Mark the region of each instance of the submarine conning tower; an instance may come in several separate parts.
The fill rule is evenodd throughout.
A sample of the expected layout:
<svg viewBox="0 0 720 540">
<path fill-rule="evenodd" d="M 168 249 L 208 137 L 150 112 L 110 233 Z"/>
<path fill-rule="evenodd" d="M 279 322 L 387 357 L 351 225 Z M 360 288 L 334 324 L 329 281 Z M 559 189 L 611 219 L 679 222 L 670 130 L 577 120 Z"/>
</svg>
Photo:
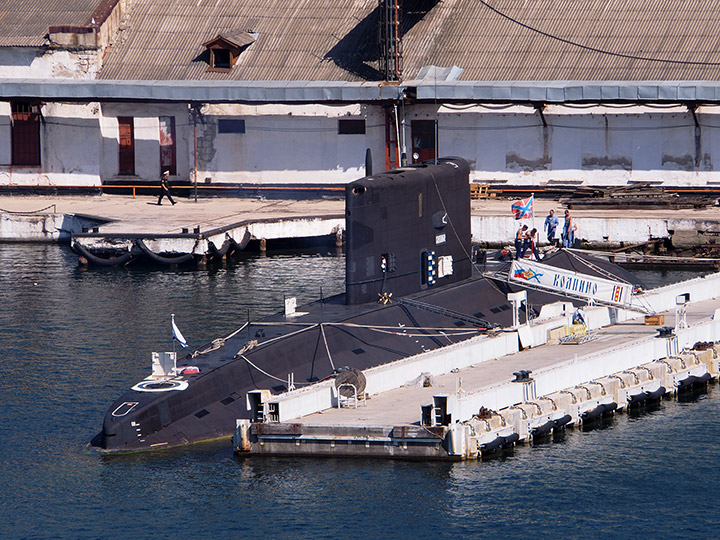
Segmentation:
<svg viewBox="0 0 720 540">
<path fill-rule="evenodd" d="M 388 301 L 406 295 L 467 279 L 472 275 L 469 176 L 469 166 L 463 158 L 442 158 L 435 164 L 424 163 L 385 172 L 354 181 L 346 186 L 346 304 Z"/>
</svg>

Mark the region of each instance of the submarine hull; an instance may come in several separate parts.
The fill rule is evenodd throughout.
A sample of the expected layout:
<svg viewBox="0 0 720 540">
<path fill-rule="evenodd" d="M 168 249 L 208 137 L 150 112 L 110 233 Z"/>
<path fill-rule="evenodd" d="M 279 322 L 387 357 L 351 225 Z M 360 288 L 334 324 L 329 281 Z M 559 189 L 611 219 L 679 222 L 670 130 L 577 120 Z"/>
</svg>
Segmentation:
<svg viewBox="0 0 720 540">
<path fill-rule="evenodd" d="M 258 412 L 251 402 L 251 391 L 263 390 L 272 395 L 288 391 L 289 381 L 299 388 L 330 378 L 349 368 L 363 370 L 450 345 L 512 324 L 512 308 L 506 294 L 524 289 L 519 285 L 485 279 L 472 267 L 468 164 L 460 158 L 448 158 L 437 163 L 391 171 L 349 183 L 346 190 L 346 293 L 300 307 L 294 316 L 279 314 L 251 322 L 177 361 L 180 368 L 163 378 L 150 378 L 132 387 L 111 404 L 104 417 L 102 430 L 88 443 L 91 450 L 110 453 L 160 449 L 233 435 L 237 419 L 252 418 Z M 594 275 L 606 275 L 608 271 L 629 280 L 633 277 L 608 261 L 595 260 L 585 266 L 577 256 L 561 251 L 542 262 Z M 567 299 L 551 293 L 528 290 L 527 310 L 538 311 L 543 304 Z M 183 373 L 181 366 L 194 366 Z"/>
</svg>

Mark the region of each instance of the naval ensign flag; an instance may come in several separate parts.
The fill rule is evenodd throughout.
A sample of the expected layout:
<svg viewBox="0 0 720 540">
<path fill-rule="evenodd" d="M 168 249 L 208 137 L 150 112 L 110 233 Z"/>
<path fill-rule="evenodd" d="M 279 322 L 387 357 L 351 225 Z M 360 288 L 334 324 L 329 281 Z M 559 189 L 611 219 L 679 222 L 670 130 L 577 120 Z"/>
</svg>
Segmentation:
<svg viewBox="0 0 720 540">
<path fill-rule="evenodd" d="M 183 347 L 187 347 L 187 343 L 181 332 L 178 328 L 175 323 L 174 314 L 171 314 L 172 329 L 173 333 L 173 338 L 179 342 Z"/>
</svg>

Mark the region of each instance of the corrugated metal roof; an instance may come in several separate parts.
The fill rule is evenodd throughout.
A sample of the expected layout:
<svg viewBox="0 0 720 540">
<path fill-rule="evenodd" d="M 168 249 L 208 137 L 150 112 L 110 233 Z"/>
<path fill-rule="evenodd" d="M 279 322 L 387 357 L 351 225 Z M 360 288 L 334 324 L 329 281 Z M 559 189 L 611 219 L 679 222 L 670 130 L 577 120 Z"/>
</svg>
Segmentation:
<svg viewBox="0 0 720 540">
<path fill-rule="evenodd" d="M 720 2 L 708 0 L 534 0 L 528 3 L 512 0 L 457 0 L 440 3 L 409 31 L 404 40 L 405 77 L 412 77 L 425 64 L 457 65 L 464 69 L 462 80 L 716 80 L 720 79 Z M 429 35 L 437 36 L 431 48 L 426 41 Z"/>
<path fill-rule="evenodd" d="M 403 24 L 404 79 L 415 79 L 424 65 L 462 67 L 461 81 L 563 80 L 623 80 L 627 81 L 720 80 L 720 3 L 715 0 L 477 0 L 406 0 Z M 127 29 L 121 31 L 110 48 L 100 75 L 104 79 L 153 80 L 276 80 L 353 81 L 380 79 L 377 42 L 379 18 L 376 0 L 132 0 Z M 84 25 L 101 0 L 0 0 L 0 45 L 40 46 L 49 25 Z M 215 36 L 240 32 L 257 33 L 257 39 L 245 48 L 230 73 L 210 73 L 200 45 Z"/>
<path fill-rule="evenodd" d="M 375 55 L 377 26 L 373 24 L 367 27 L 368 32 L 356 32 L 357 23 L 376 10 L 376 0 L 335 1 L 327 0 L 227 0 L 220 2 L 201 0 L 134 0 L 130 13 L 129 28 L 125 30 L 118 44 L 111 47 L 101 74 L 101 78 L 235 80 L 363 80 L 358 76 L 340 65 L 349 60 L 346 52 L 366 48 L 370 56 Z M 243 52 L 230 74 L 207 72 L 208 65 L 204 58 L 198 58 L 198 46 L 218 35 L 237 34 L 239 31 L 258 36 Z"/>
<path fill-rule="evenodd" d="M 404 78 L 416 78 L 423 65 L 456 66 L 463 68 L 462 80 L 720 80 L 720 3 L 713 0 L 541 0 L 520 3 L 516 0 L 419 0 L 412 4 L 413 14 L 404 18 Z M 122 42 L 110 51 L 102 78 L 237 80 L 370 80 L 379 79 L 377 51 L 377 0 L 226 0 L 221 3 L 195 0 L 134 0 L 130 29 Z M 197 45 L 209 36 L 240 29 L 258 33 L 257 40 L 242 53 L 235 68 L 228 74 L 208 73 L 206 63 L 197 60 Z"/>
<path fill-rule="evenodd" d="M 373 102 L 381 100 L 396 100 L 402 97 L 403 88 L 396 85 L 388 85 L 376 82 L 310 81 L 171 81 L 80 80 L 62 79 L 4 79 L 0 85 L 0 99 L 29 98 L 75 101 L 113 101 L 220 102 L 270 103 L 283 102 L 314 103 L 324 101 L 343 102 Z"/>
<path fill-rule="evenodd" d="M 43 45 L 50 26 L 80 26 L 89 23 L 91 16 L 102 0 L 0 0 L 0 47 L 39 47 Z"/>
</svg>

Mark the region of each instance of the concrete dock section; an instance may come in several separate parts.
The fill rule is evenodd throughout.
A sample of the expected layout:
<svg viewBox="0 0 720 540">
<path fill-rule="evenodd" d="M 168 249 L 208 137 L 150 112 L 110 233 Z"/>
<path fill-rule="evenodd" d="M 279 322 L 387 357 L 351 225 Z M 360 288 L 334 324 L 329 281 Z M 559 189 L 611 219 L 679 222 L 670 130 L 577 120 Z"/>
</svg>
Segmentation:
<svg viewBox="0 0 720 540">
<path fill-rule="evenodd" d="M 218 249 L 228 237 L 241 243 L 249 233 L 255 240 L 330 235 L 344 227 L 344 202 L 343 198 L 303 200 L 268 200 L 244 198 L 177 199 L 178 204 L 158 206 L 156 196 L 104 195 L 93 196 L 8 196 L 0 197 L 0 241 L 70 242 L 74 238 L 88 248 L 125 249 L 136 238 L 162 239 L 155 248 L 169 252 L 203 254 L 211 241 Z M 703 208 L 675 210 L 661 207 L 573 209 L 572 214 L 578 227 L 576 237 L 594 248 L 610 248 L 669 239 L 675 247 L 720 245 L 720 207 L 707 206 Z M 518 223 L 510 212 L 511 201 L 507 199 L 471 200 L 472 237 L 474 242 L 491 247 L 511 245 Z M 555 210 L 562 228 L 564 207 L 558 200 L 536 199 L 534 204 L 535 218 L 522 222 L 538 228 L 540 245 L 544 245 L 543 220 L 551 208 Z"/>
<path fill-rule="evenodd" d="M 586 332 L 582 339 L 568 339 L 569 314 L 563 314 L 516 328 L 504 329 L 493 336 L 485 336 L 365 371 L 366 389 L 360 396 L 344 397 L 330 381 L 274 397 L 268 408 L 277 414 L 257 422 L 239 421 L 234 441 L 238 451 L 260 454 L 327 455 L 453 459 L 477 458 L 522 441 L 532 441 L 567 427 L 589 423 L 613 412 L 639 406 L 717 378 L 720 326 L 720 273 L 648 292 L 645 300 L 657 314 L 652 318 L 604 307 L 589 308 Z M 530 332 L 534 346 L 521 348 L 521 333 L 526 343 Z"/>
<path fill-rule="evenodd" d="M 223 257 L 230 250 L 244 250 L 249 242 L 256 241 L 260 249 L 267 248 L 267 241 L 316 238 L 324 238 L 329 243 L 341 241 L 345 221 L 342 201 L 321 199 L 309 201 L 298 201 L 246 199 L 201 199 L 194 201 L 180 198 L 174 206 L 168 203 L 158 206 L 154 197 L 133 198 L 119 195 L 105 195 L 92 197 L 0 197 L 0 241 L 71 243 L 80 256 L 83 264 L 93 263 L 108 266 L 123 264 L 140 257 L 162 264 L 203 261 L 210 257 Z"/>
</svg>

